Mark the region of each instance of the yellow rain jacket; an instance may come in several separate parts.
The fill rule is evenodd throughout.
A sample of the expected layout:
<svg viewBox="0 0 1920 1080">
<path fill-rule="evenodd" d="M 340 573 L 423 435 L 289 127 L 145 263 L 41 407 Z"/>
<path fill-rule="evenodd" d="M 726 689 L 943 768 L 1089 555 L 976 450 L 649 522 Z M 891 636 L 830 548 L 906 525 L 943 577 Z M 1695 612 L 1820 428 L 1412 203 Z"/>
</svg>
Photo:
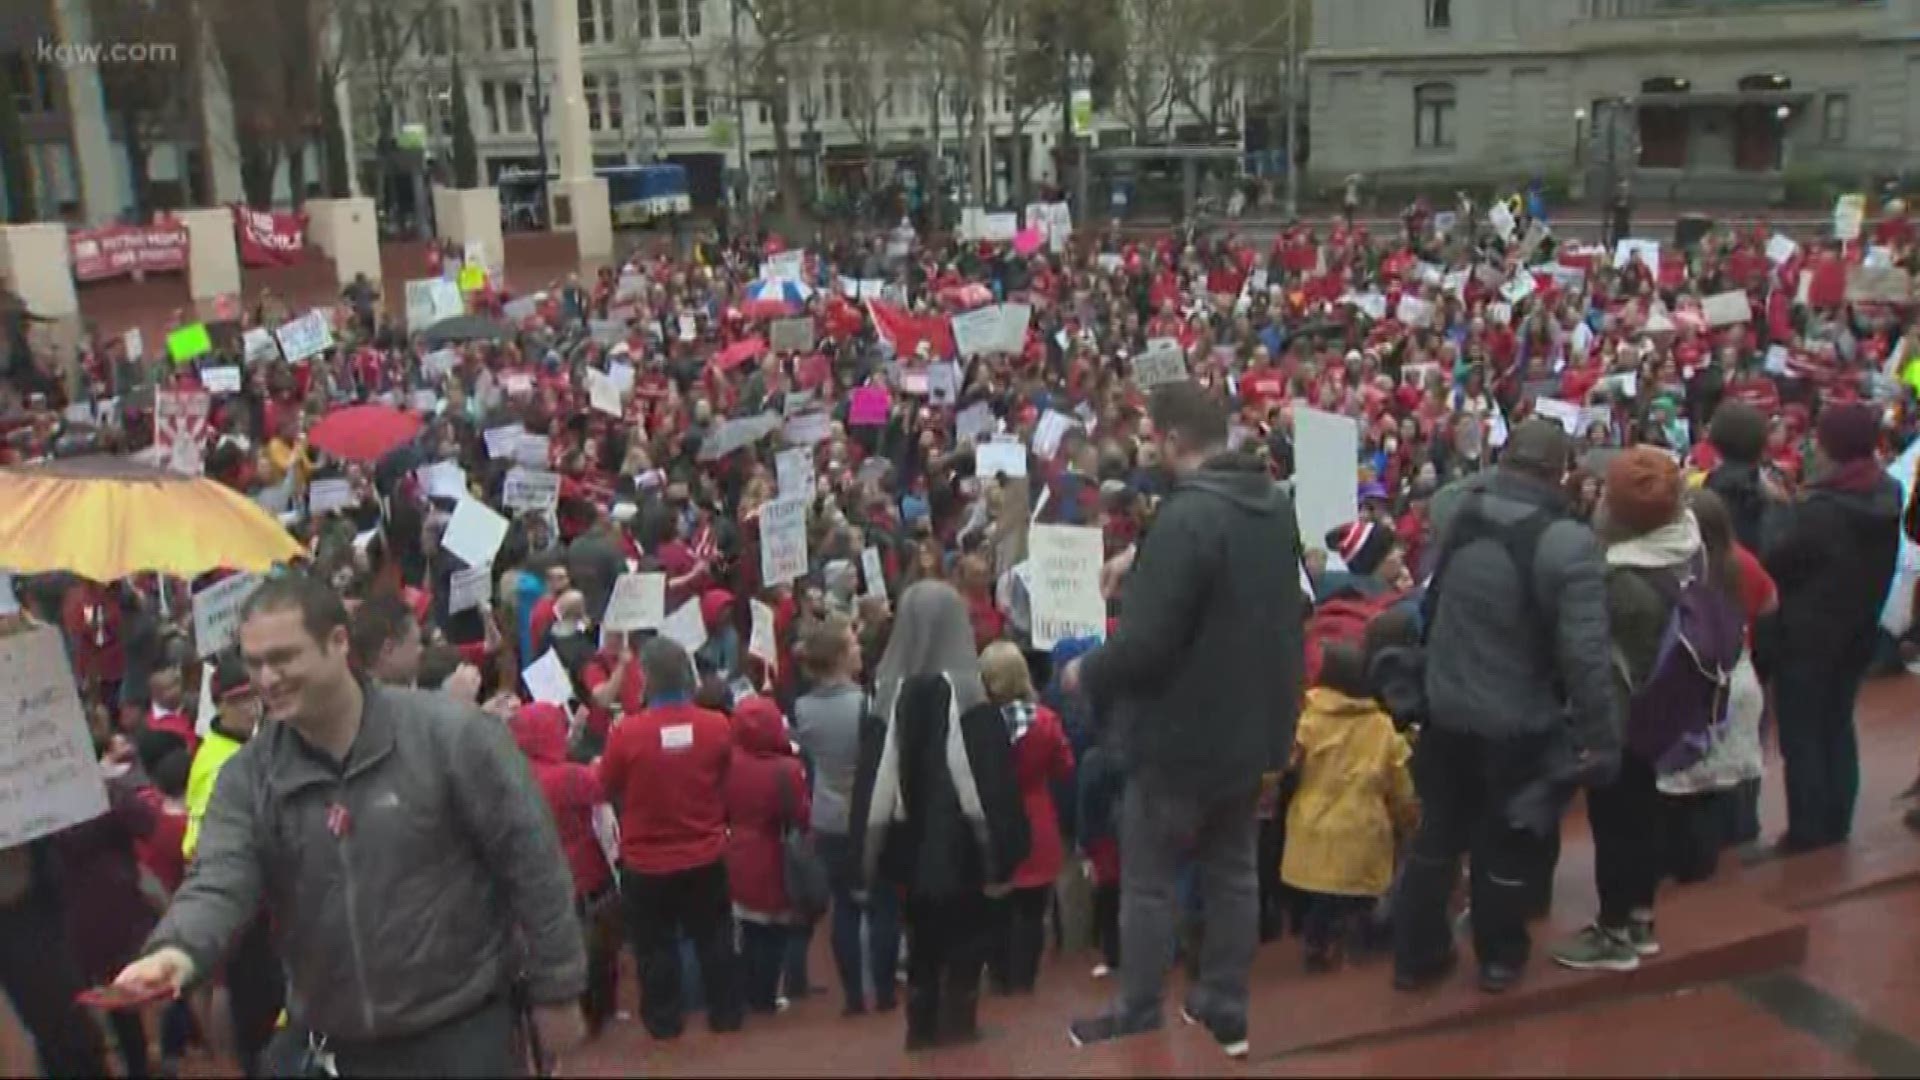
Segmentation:
<svg viewBox="0 0 1920 1080">
<path fill-rule="evenodd" d="M 1374 701 L 1356 699 L 1324 687 L 1311 689 L 1297 729 L 1294 762 L 1300 778 L 1288 812 L 1281 877 L 1288 886 L 1319 893 L 1350 896 L 1381 896 L 1387 891 L 1393 874 L 1397 842 L 1409 837 L 1418 819 L 1418 808 L 1408 764 L 1412 751 L 1387 714 Z"/>
<path fill-rule="evenodd" d="M 186 802 L 189 818 L 183 841 L 183 854 L 190 863 L 195 855 L 200 825 L 213 793 L 218 774 L 225 765 L 245 744 L 223 733 L 216 727 L 209 730 L 192 758 L 186 792 Z"/>
</svg>

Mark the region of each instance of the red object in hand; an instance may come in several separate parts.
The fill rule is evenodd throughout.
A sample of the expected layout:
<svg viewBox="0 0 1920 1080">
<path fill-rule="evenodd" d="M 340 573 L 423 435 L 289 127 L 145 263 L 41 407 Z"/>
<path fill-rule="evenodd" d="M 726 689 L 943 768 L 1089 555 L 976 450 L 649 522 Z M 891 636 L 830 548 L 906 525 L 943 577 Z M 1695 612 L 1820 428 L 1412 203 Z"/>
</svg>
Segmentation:
<svg viewBox="0 0 1920 1080">
<path fill-rule="evenodd" d="M 138 992 L 114 985 L 83 990 L 77 997 L 78 1003 L 84 1006 L 110 1012 L 131 1011 L 172 997 L 171 989 L 163 986 L 145 993 Z"/>
</svg>

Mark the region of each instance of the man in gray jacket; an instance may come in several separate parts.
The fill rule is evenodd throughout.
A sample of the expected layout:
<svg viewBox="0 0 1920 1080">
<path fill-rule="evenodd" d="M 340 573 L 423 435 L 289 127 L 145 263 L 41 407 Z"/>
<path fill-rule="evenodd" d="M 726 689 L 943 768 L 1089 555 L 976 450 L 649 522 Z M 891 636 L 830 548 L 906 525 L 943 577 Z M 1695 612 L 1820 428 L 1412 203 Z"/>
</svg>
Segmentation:
<svg viewBox="0 0 1920 1080">
<path fill-rule="evenodd" d="M 306 1044 L 275 1047 L 316 1069 L 352 1074 L 488 1076 L 524 1074 L 526 1057 L 516 1051 L 517 987 L 530 999 L 543 1050 L 556 1055 L 577 1042 L 586 965 L 568 865 L 538 786 L 504 725 L 446 696 L 361 683 L 349 665 L 348 616 L 338 596 L 317 579 L 295 575 L 269 580 L 248 600 L 239 632 L 240 649 L 272 721 L 226 764 L 202 824 L 196 859 L 146 950 L 116 981 L 133 992 L 181 991 L 215 970 L 232 940 L 266 901 L 290 978 L 288 1038 Z"/>
<path fill-rule="evenodd" d="M 1561 484 L 1572 444 L 1559 424 L 1532 419 L 1515 428 L 1494 474 L 1463 486 L 1434 524 L 1439 554 L 1426 605 L 1428 717 L 1411 765 L 1424 812 L 1395 905 L 1395 986 L 1413 990 L 1445 976 L 1456 959 L 1445 907 L 1457 880 L 1459 855 L 1471 851 L 1471 920 L 1482 989 L 1498 993 L 1516 981 L 1531 951 L 1527 924 L 1532 881 L 1546 871 L 1561 812 L 1576 782 L 1603 780 L 1618 763 L 1620 735 L 1606 604 L 1604 555 L 1591 530 L 1568 516 Z"/>
</svg>

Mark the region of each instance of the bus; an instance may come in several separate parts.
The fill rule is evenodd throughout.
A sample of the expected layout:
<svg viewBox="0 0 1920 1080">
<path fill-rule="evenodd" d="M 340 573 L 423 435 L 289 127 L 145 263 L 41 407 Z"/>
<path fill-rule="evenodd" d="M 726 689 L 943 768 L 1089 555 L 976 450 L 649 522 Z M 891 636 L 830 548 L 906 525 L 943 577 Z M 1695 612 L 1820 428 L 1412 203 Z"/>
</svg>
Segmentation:
<svg viewBox="0 0 1920 1080">
<path fill-rule="evenodd" d="M 595 170 L 595 176 L 607 182 L 610 216 L 616 228 L 640 227 L 692 210 L 686 172 L 682 165 L 665 163 L 649 165 L 603 167 Z M 544 226 L 546 214 L 540 203 L 540 184 L 538 174 L 524 169 L 502 173 L 497 181 L 504 226 L 509 229 L 536 229 Z M 558 184 L 558 176 L 549 173 L 548 185 Z"/>
</svg>

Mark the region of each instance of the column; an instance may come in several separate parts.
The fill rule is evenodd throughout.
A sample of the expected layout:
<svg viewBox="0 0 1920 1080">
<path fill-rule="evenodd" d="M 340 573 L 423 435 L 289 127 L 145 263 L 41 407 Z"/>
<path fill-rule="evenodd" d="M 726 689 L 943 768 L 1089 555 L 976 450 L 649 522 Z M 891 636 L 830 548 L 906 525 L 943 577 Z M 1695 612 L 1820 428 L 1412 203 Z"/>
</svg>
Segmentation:
<svg viewBox="0 0 1920 1080">
<path fill-rule="evenodd" d="M 207 162 L 211 202 L 220 205 L 244 202 L 244 188 L 241 179 L 237 131 L 228 81 L 218 59 L 210 31 L 202 29 L 200 33 L 200 115 L 202 130 L 202 152 Z"/>
<path fill-rule="evenodd" d="M 69 58 L 62 71 L 69 114 L 83 221 L 94 226 L 111 221 L 126 208 L 119 194 L 121 166 L 111 138 L 103 92 L 95 65 Z M 56 0 L 52 10 L 60 40 L 77 51 L 94 43 L 87 0 Z"/>
<path fill-rule="evenodd" d="M 304 207 L 310 218 L 309 236 L 332 260 L 335 266 L 337 283 L 344 286 L 363 273 L 376 284 L 382 280 L 376 213 L 372 198 L 308 200 Z"/>
<path fill-rule="evenodd" d="M 553 91 L 560 161 L 559 181 L 551 187 L 550 219 L 556 229 L 573 229 L 582 263 L 591 268 L 605 263 L 612 255 L 612 225 L 607 183 L 594 176 L 591 135 L 585 103 L 581 63 L 578 0 L 548 0 L 548 20 L 541 39 L 552 44 L 554 71 Z"/>
<path fill-rule="evenodd" d="M 241 270 L 232 209 L 222 206 L 181 211 L 177 215 L 189 233 L 188 279 L 190 295 L 202 317 L 209 316 L 217 299 L 227 295 L 238 296 L 241 291 Z"/>
<path fill-rule="evenodd" d="M 335 108 L 340 120 L 341 140 L 347 160 L 347 197 L 357 199 L 361 196 L 354 130 L 354 117 L 350 78 L 343 71 L 335 80 L 332 90 Z M 344 36 L 341 20 L 344 16 L 344 4 L 335 8 L 335 16 L 327 25 L 327 39 L 330 53 L 337 53 Z"/>
<path fill-rule="evenodd" d="M 12 281 L 13 288 L 33 314 L 57 321 L 50 327 L 50 339 L 70 380 L 77 374 L 77 346 L 81 338 L 81 315 L 71 268 L 68 229 L 63 225 L 52 223 L 0 226 L 0 276 Z"/>
</svg>

